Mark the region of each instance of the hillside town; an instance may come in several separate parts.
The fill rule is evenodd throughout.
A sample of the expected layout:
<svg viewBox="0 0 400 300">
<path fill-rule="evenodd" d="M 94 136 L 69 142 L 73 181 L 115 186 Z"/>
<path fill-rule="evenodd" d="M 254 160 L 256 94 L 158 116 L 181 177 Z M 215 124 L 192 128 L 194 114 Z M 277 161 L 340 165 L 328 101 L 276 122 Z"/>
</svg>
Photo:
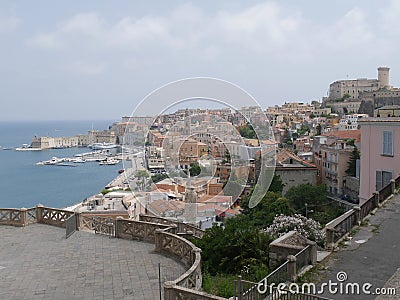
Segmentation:
<svg viewBox="0 0 400 300">
<path fill-rule="evenodd" d="M 139 116 L 123 117 L 121 121 L 113 124 L 106 130 L 98 131 L 90 130 L 87 134 L 70 137 L 53 138 L 49 137 L 34 137 L 30 147 L 43 149 L 62 147 L 85 146 L 105 148 L 119 145 L 143 154 L 134 156 L 136 169 L 130 173 L 139 175 L 117 181 L 120 186 L 107 186 L 113 189 L 129 189 L 137 194 L 125 193 L 126 206 L 135 205 L 137 214 L 148 211 L 154 215 L 178 219 L 208 227 L 216 220 L 239 214 L 241 199 L 251 192 L 260 175 L 261 153 L 268 152 L 273 162 L 271 166 L 282 182 L 284 197 L 288 190 L 301 184 L 324 185 L 330 197 L 340 203 L 356 204 L 361 205 L 377 191 L 386 185 L 400 172 L 397 157 L 393 155 L 396 138 L 400 133 L 398 127 L 400 120 L 400 102 L 399 89 L 389 85 L 389 67 L 378 67 L 378 79 L 356 79 L 335 81 L 329 85 L 329 97 L 323 97 L 322 101 L 298 102 L 286 102 L 263 110 L 259 107 L 243 107 L 234 112 L 231 108 L 215 109 L 180 109 L 173 113 L 156 116 Z M 189 219 L 184 207 L 188 207 L 186 177 L 189 172 L 193 177 L 190 182 L 195 192 L 196 213 Z M 224 189 L 230 177 L 235 177 L 240 187 L 236 195 L 232 194 L 232 188 Z M 263 131 L 266 136 L 256 136 Z"/>
</svg>

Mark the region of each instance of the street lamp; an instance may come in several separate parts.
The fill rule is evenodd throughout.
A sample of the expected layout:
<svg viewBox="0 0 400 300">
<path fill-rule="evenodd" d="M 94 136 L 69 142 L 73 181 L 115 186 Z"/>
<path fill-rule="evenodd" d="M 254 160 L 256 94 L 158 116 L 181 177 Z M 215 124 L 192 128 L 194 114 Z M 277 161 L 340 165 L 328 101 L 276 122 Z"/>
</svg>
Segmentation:
<svg viewBox="0 0 400 300">
<path fill-rule="evenodd" d="M 313 210 L 308 210 L 308 205 L 309 204 L 305 203 L 306 215 L 305 214 L 306 218 L 308 218 L 308 214 L 309 212 L 312 213 L 315 211 Z"/>
</svg>

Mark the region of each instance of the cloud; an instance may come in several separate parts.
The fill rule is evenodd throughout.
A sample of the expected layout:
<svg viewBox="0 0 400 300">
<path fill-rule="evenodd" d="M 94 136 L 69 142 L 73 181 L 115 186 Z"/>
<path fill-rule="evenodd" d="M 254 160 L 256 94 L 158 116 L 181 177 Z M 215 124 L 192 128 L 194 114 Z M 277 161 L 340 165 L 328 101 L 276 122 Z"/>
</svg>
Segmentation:
<svg viewBox="0 0 400 300">
<path fill-rule="evenodd" d="M 27 40 L 27 44 L 33 47 L 38 47 L 38 48 L 54 50 L 55 49 L 61 49 L 62 47 L 62 41 L 58 38 L 57 34 L 51 33 L 39 33 L 34 36 L 30 38 Z"/>
<path fill-rule="evenodd" d="M 30 46 L 68 53 L 74 53 L 75 57 L 82 53 L 93 53 L 102 57 L 110 57 L 114 60 L 120 58 L 124 61 L 137 60 L 151 61 L 155 59 L 175 58 L 184 57 L 192 62 L 193 58 L 213 62 L 222 59 L 242 57 L 250 60 L 254 56 L 277 63 L 281 61 L 295 63 L 308 63 L 317 57 L 333 55 L 337 52 L 359 51 L 361 46 L 365 52 L 376 53 L 368 46 L 379 34 L 371 23 L 371 16 L 358 7 L 350 7 L 336 20 L 322 23 L 309 17 L 305 18 L 301 7 L 286 6 L 280 2 L 266 1 L 237 10 L 223 9 L 209 13 L 199 7 L 192 4 L 181 5 L 168 12 L 156 14 L 149 14 L 138 17 L 122 15 L 112 20 L 97 12 L 85 12 L 76 14 L 60 23 L 53 31 L 38 33 L 28 40 Z"/>
<path fill-rule="evenodd" d="M 106 70 L 106 64 L 104 63 L 91 63 L 84 61 L 75 61 L 66 68 L 75 73 L 78 73 L 90 75 L 98 75 L 104 73 Z"/>
<path fill-rule="evenodd" d="M 0 33 L 9 33 L 14 32 L 22 21 L 21 19 L 14 16 L 0 16 Z"/>
</svg>

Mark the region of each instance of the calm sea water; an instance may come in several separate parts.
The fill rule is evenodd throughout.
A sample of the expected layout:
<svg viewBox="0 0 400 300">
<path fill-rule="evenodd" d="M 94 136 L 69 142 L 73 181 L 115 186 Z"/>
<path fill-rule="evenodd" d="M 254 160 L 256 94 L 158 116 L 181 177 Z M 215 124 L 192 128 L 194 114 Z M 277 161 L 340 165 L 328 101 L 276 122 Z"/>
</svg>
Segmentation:
<svg viewBox="0 0 400 300">
<path fill-rule="evenodd" d="M 60 208 L 74 204 L 83 200 L 87 197 L 100 192 L 106 184 L 118 175 L 118 170 L 122 168 L 122 163 L 112 166 L 101 166 L 94 162 L 79 164 L 75 167 L 49 166 L 36 166 L 37 161 L 48 160 L 54 157 L 71 157 L 75 154 L 91 151 L 86 148 L 71 148 L 67 149 L 53 149 L 41 151 L 28 151 L 0 150 L 0 208 L 9 208 L 31 207 L 40 204 L 51 207 Z M 106 129 L 113 121 L 55 121 L 53 122 L 24 122 L 12 123 L 0 122 L 0 144 L 3 148 L 10 147 L 19 147 L 24 143 L 29 144 L 34 136 L 70 136 L 85 133 L 92 128 L 100 130 Z"/>
</svg>

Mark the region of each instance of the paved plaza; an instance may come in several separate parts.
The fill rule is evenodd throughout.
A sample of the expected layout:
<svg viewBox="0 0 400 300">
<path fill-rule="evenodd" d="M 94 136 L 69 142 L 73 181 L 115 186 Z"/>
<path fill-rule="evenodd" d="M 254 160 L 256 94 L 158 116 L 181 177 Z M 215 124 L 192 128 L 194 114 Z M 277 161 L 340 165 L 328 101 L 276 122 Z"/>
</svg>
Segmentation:
<svg viewBox="0 0 400 300">
<path fill-rule="evenodd" d="M 65 229 L 41 224 L 35 224 L 22 228 L 7 226 L 0 226 L 0 299 L 130 299 L 159 299 L 159 287 L 158 264 L 161 263 L 161 277 L 162 281 L 175 279 L 185 272 L 185 267 L 177 261 L 154 252 L 154 244 L 149 243 L 112 238 L 87 232 L 76 232 L 69 238 L 65 240 Z"/>
</svg>

